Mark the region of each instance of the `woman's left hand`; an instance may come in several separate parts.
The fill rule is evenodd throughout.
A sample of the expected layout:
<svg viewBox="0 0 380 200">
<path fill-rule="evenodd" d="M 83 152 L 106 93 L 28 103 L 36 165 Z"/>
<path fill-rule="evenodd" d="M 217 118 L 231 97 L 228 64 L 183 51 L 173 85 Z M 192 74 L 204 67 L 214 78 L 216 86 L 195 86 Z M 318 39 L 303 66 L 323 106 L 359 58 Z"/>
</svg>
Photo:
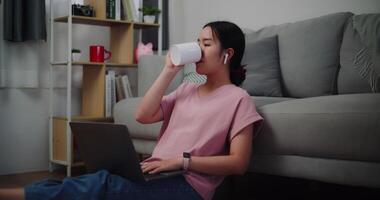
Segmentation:
<svg viewBox="0 0 380 200">
<path fill-rule="evenodd" d="M 141 163 L 141 166 L 143 173 L 155 174 L 161 172 L 165 171 L 169 171 L 178 170 L 182 168 L 182 158 L 178 158 L 176 159 L 160 160 L 148 162 L 145 162 Z"/>
</svg>

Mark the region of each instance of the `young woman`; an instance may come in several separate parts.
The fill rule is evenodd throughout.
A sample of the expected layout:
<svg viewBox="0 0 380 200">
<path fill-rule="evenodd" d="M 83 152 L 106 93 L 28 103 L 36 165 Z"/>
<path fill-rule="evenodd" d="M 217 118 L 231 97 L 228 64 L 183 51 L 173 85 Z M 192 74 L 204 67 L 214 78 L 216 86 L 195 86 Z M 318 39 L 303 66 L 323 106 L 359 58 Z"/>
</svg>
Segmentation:
<svg viewBox="0 0 380 200">
<path fill-rule="evenodd" d="M 136 120 L 143 124 L 163 121 L 158 142 L 151 157 L 142 162 L 141 166 L 144 173 L 158 173 L 164 171 L 184 169 L 187 173 L 175 177 L 142 183 L 135 183 L 104 171 L 59 181 L 44 181 L 30 185 L 23 189 L 8 190 L 0 192 L 0 197 L 15 197 L 19 199 L 142 199 L 212 199 L 215 189 L 222 181 L 225 175 L 240 174 L 245 173 L 251 157 L 251 148 L 255 124 L 263 119 L 256 111 L 255 106 L 247 92 L 239 87 L 245 78 L 245 70 L 241 64 L 245 46 L 244 34 L 239 27 L 232 23 L 223 21 L 209 23 L 204 26 L 199 35 L 198 41 L 202 51 L 202 58 L 196 65 L 196 72 L 207 76 L 207 81 L 203 84 L 183 83 L 171 94 L 164 96 L 164 92 L 175 76 L 183 67 L 172 65 L 170 58 L 170 53 L 167 55 L 165 65 L 161 73 L 142 99 L 135 113 Z"/>
</svg>

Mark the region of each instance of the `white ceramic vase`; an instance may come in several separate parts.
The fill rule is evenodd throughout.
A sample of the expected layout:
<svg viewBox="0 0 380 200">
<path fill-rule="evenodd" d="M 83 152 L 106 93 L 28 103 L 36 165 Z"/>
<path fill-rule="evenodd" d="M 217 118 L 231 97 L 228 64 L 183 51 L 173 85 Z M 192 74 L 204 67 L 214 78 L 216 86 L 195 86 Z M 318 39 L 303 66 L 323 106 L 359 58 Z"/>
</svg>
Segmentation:
<svg viewBox="0 0 380 200">
<path fill-rule="evenodd" d="M 144 15 L 143 18 L 145 23 L 154 23 L 155 21 L 155 15 Z"/>
</svg>

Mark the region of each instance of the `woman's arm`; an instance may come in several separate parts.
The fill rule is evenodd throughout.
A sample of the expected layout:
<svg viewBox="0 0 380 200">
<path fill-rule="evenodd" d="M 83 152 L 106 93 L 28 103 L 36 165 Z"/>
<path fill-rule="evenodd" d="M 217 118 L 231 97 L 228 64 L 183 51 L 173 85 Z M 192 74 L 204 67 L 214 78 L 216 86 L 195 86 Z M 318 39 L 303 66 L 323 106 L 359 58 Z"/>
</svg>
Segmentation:
<svg viewBox="0 0 380 200">
<path fill-rule="evenodd" d="M 203 173 L 211 175 L 225 175 L 240 174 L 244 174 L 248 167 L 251 156 L 252 144 L 253 136 L 253 124 L 250 124 L 241 130 L 238 135 L 235 136 L 231 142 L 229 155 L 217 156 L 208 156 L 204 157 L 194 156 L 191 157 L 191 161 L 189 166 L 189 170 Z M 141 164 L 144 173 L 148 172 L 151 173 L 157 173 L 162 171 L 177 170 L 182 168 L 182 158 L 175 159 L 156 161 Z"/>
<path fill-rule="evenodd" d="M 135 113 L 135 118 L 138 122 L 146 124 L 147 123 L 152 123 L 157 122 L 162 120 L 163 114 L 160 108 L 160 103 L 165 92 L 171 82 L 177 73 L 183 67 L 173 65 L 170 59 L 170 55 L 167 54 L 164 68 L 163 69 L 158 77 L 153 84 L 148 90 L 142 99 Z"/>
<path fill-rule="evenodd" d="M 231 142 L 229 155 L 218 156 L 204 157 L 191 157 L 191 161 L 189 167 L 190 170 L 204 173 L 212 175 L 223 175 L 240 174 L 244 174 L 248 167 L 250 161 L 252 148 L 253 132 L 253 123 L 241 130 L 239 134 L 235 136 Z"/>
</svg>

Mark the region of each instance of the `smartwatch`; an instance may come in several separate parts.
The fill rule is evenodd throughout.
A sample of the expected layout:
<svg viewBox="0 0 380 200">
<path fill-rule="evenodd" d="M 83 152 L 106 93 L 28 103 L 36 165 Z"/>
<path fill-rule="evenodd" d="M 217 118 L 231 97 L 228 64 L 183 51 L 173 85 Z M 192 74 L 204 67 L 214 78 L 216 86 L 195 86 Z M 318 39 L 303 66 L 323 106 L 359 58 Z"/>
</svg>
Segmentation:
<svg viewBox="0 0 380 200">
<path fill-rule="evenodd" d="M 183 152 L 183 169 L 186 171 L 188 171 L 191 157 L 190 153 L 186 152 Z"/>
</svg>

